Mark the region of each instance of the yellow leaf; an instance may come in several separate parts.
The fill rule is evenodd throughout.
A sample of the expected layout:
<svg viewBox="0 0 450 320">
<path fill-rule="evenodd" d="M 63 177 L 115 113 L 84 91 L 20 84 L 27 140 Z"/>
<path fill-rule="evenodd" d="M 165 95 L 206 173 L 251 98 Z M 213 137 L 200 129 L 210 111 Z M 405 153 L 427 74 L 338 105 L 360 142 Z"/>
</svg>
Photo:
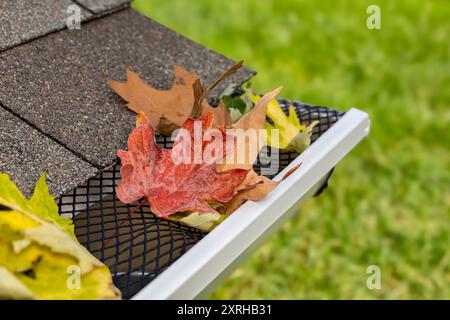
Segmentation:
<svg viewBox="0 0 450 320">
<path fill-rule="evenodd" d="M 207 232 L 211 231 L 216 224 L 221 220 L 221 214 L 216 212 L 217 213 L 209 213 L 189 212 L 191 213 L 171 215 L 170 220 L 177 221 L 183 224 L 191 227 L 196 228 L 202 231 Z"/>
<path fill-rule="evenodd" d="M 77 241 L 77 240 L 71 237 L 66 233 L 59 229 L 47 223 L 43 223 L 43 224 L 35 228 L 30 229 L 23 232 L 26 238 L 48 248 L 55 253 L 60 253 L 69 255 L 76 259 L 82 275 L 89 272 L 96 267 L 102 267 L 103 265 L 100 261 L 93 256 L 82 246 Z"/>
<path fill-rule="evenodd" d="M 273 124 L 266 122 L 265 127 L 267 131 L 267 144 L 270 146 L 286 150 L 295 151 L 299 153 L 303 152 L 310 144 L 312 131 L 315 125 L 317 125 L 318 121 L 314 121 L 308 126 L 301 124 L 292 104 L 289 108 L 289 113 L 287 116 L 284 112 L 276 99 L 274 98 L 268 103 L 266 110 L 266 115 L 272 120 Z M 247 91 L 247 94 L 251 100 L 255 103 L 260 99 L 260 96 L 254 94 L 250 91 Z"/>
<path fill-rule="evenodd" d="M 35 298 L 34 294 L 18 279 L 7 269 L 0 266 L 0 299 L 7 299 L 5 298 L 16 299 L 27 300 Z"/>
<path fill-rule="evenodd" d="M 0 204 L 10 210 L 0 210 L 0 298 L 9 299 L 23 298 L 50 299 L 115 299 L 120 298 L 120 292 L 114 287 L 109 269 L 93 256 L 76 240 L 71 220 L 59 216 L 56 204 L 52 196 L 48 192 L 48 188 L 45 182 L 45 174 L 37 183 L 33 197 L 29 201 L 24 197 L 6 174 L 0 174 Z"/>
</svg>

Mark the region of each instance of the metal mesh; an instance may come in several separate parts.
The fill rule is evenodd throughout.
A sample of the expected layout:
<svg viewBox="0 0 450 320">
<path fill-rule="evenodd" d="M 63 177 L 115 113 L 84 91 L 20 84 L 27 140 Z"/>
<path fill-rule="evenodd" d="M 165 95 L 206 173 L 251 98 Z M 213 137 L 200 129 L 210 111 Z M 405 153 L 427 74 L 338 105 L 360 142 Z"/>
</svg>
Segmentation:
<svg viewBox="0 0 450 320">
<path fill-rule="evenodd" d="M 96 257 L 109 266 L 116 286 L 121 290 L 124 298 L 130 298 L 199 241 L 206 235 L 198 230 L 170 221 L 159 218 L 151 213 L 148 205 L 139 206 L 140 203 L 124 204 L 119 201 L 115 194 L 115 187 L 120 179 L 120 164 L 117 163 L 90 180 L 85 184 L 60 197 L 58 201 L 60 214 L 73 219 L 78 240 Z M 339 119 L 344 113 L 323 107 L 318 107 L 292 102 L 302 123 L 308 124 L 315 120 L 321 121 L 313 131 L 312 140 L 313 142 Z M 286 167 L 291 161 L 297 157 L 297 153 L 280 151 L 279 171 Z M 161 147 L 169 148 L 173 145 L 168 138 L 157 136 L 157 141 Z M 279 98 L 280 105 L 286 113 L 291 102 Z M 255 166 L 256 171 L 260 171 L 261 166 L 258 162 Z"/>
</svg>

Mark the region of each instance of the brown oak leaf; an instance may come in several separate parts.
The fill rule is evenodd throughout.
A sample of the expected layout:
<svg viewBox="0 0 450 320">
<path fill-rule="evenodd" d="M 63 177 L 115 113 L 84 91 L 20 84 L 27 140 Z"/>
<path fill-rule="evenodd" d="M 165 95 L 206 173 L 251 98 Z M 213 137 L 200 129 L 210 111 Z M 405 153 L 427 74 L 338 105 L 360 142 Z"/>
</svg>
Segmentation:
<svg viewBox="0 0 450 320">
<path fill-rule="evenodd" d="M 207 87 L 203 87 L 197 74 L 189 72 L 177 64 L 173 64 L 174 79 L 170 90 L 159 90 L 150 86 L 135 73 L 127 69 L 127 81 L 123 83 L 112 80 L 108 81 L 110 87 L 128 103 L 128 108 L 137 113 L 142 112 L 147 116 L 154 127 L 161 133 L 169 137 L 174 130 L 182 126 L 185 120 L 189 117 L 197 118 L 209 112 L 213 113 L 214 117 L 213 127 L 217 127 L 221 125 L 228 126 L 232 124 L 229 112 L 222 100 L 217 107 L 211 106 L 205 99 L 208 93 L 221 81 L 238 70 L 242 65 L 244 61 L 240 61 L 230 68 L 216 80 Z"/>
</svg>

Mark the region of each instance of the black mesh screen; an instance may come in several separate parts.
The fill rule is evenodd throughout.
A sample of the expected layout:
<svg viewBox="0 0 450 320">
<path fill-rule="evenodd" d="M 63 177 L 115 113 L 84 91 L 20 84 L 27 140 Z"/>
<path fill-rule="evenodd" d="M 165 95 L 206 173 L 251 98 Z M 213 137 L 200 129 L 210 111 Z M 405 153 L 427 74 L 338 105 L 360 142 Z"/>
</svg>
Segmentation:
<svg viewBox="0 0 450 320">
<path fill-rule="evenodd" d="M 120 179 L 120 164 L 117 163 L 90 180 L 85 184 L 60 197 L 58 201 L 60 214 L 73 219 L 78 240 L 94 255 L 110 267 L 115 284 L 122 292 L 124 298 L 130 298 L 205 236 L 201 231 L 173 222 L 159 218 L 151 213 L 148 205 L 140 206 L 140 203 L 126 204 L 121 203 L 115 195 L 115 187 Z M 338 120 L 344 112 L 292 102 L 302 123 L 308 124 L 315 120 L 321 121 L 313 130 L 312 141 L 314 141 Z M 279 172 L 298 156 L 291 152 L 280 152 Z M 158 136 L 157 141 L 163 148 L 170 148 L 172 144 L 168 138 Z M 282 107 L 286 112 L 291 102 L 279 98 Z M 260 171 L 261 166 L 258 162 L 255 166 L 256 171 Z"/>
</svg>

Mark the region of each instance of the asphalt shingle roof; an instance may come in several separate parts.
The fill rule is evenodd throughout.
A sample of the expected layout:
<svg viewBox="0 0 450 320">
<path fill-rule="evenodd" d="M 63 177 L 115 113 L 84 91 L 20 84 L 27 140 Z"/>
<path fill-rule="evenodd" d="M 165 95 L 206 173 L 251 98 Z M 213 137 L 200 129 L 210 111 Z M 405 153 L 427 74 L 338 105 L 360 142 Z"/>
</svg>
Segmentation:
<svg viewBox="0 0 450 320">
<path fill-rule="evenodd" d="M 70 0 L 22 0 L 14 1 L 8 0 L 6 1 L 2 0 L 0 3 L 0 51 L 4 50 L 30 40 L 47 34 L 65 28 L 66 24 L 66 16 L 67 8 L 75 3 Z M 86 10 L 82 9 L 82 21 L 92 17 L 92 13 Z"/>
<path fill-rule="evenodd" d="M 106 11 L 110 11 L 119 8 L 128 6 L 131 1 L 132 0 L 73 0 L 75 1 L 82 6 L 95 13 L 102 13 Z"/>
<path fill-rule="evenodd" d="M 84 161 L 57 143 L 33 128 L 9 112 L 0 107 L 1 128 L 0 133 L 0 172 L 7 172 L 20 188 L 27 196 L 31 195 L 35 184 L 43 171 L 47 172 L 47 181 L 52 194 L 61 194 L 70 190 L 83 182 L 88 178 L 95 175 L 98 171 L 95 167 Z"/>
<path fill-rule="evenodd" d="M 26 145 L 21 149 L 23 154 L 22 160 L 16 159 L 11 150 L 23 136 L 18 130 L 17 136 L 12 134 L 12 116 L 8 111 L 9 127 L 1 126 L 0 171 L 9 171 L 20 187 L 29 188 L 38 177 L 38 172 L 46 168 L 52 180 L 51 191 L 57 196 L 89 178 L 95 170 L 107 167 L 116 160 L 116 149 L 124 147 L 135 120 L 134 114 L 127 109 L 125 102 L 107 86 L 107 79 L 125 80 L 125 67 L 135 71 L 150 84 L 161 89 L 169 88 L 172 81 L 172 63 L 175 62 L 191 71 L 196 71 L 204 83 L 209 83 L 231 66 L 234 62 L 221 55 L 206 48 L 127 8 L 100 18 L 98 12 L 122 6 L 128 1 L 102 0 L 103 9 L 93 7 L 98 2 L 77 0 L 94 13 L 93 20 L 83 24 L 80 30 L 64 30 L 45 35 L 4 51 L 0 55 L 0 106 L 17 116 L 16 122 L 21 124 L 21 129 L 34 139 L 29 142 L 37 148 Z M 242 69 L 214 90 L 210 96 L 215 97 L 230 83 L 242 83 L 255 74 L 247 69 Z M 32 155 L 44 152 L 46 159 L 38 163 L 31 161 Z M 0 23 L 0 33 L 5 32 Z M 47 168 L 42 164 L 47 161 Z M 56 6 L 53 0 L 51 6 Z"/>
</svg>

